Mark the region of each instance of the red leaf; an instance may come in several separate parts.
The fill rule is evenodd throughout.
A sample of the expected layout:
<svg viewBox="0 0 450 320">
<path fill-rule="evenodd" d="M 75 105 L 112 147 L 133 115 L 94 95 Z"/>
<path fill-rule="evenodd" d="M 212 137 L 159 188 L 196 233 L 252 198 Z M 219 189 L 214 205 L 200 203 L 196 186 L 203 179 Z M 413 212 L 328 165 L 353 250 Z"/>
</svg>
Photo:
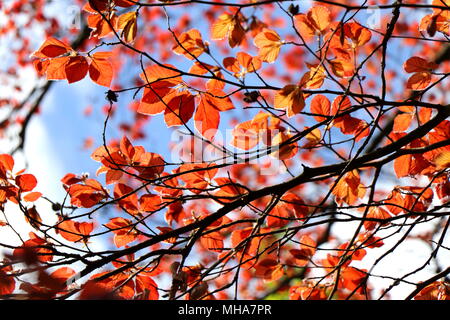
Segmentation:
<svg viewBox="0 0 450 320">
<path fill-rule="evenodd" d="M 8 295 L 13 293 L 15 288 L 15 280 L 12 274 L 7 273 L 1 269 L 0 270 L 0 297 L 3 295 Z"/>
<path fill-rule="evenodd" d="M 15 181 L 18 187 L 20 188 L 21 192 L 26 192 L 31 191 L 35 188 L 37 184 L 37 180 L 34 175 L 30 174 L 22 174 L 24 175 L 20 175 L 15 178 Z"/>
<path fill-rule="evenodd" d="M 427 72 L 431 71 L 436 68 L 437 68 L 438 65 L 436 63 L 430 62 L 422 58 L 415 56 L 410 58 L 405 62 L 403 66 L 405 71 L 409 73 L 422 72 Z"/>
<path fill-rule="evenodd" d="M 410 77 L 407 82 L 407 88 L 410 89 L 416 90 L 420 90 L 424 89 L 430 84 L 432 76 L 429 72 L 417 72 Z"/>
<path fill-rule="evenodd" d="M 52 261 L 53 259 L 51 245 L 44 240 L 38 237 L 38 236 L 31 232 L 30 235 L 30 239 L 24 242 L 21 246 L 16 248 L 13 252 L 13 258 L 24 262 L 29 265 L 38 262 L 36 261 L 45 262 Z"/>
<path fill-rule="evenodd" d="M 188 188 L 193 192 L 198 194 L 208 187 L 214 177 L 217 173 L 218 169 L 214 168 L 215 164 L 202 163 L 200 164 L 185 164 L 181 166 L 175 170 L 176 173 L 180 173 L 187 172 L 187 173 L 180 176 L 180 179 L 186 183 L 186 188 Z"/>
<path fill-rule="evenodd" d="M 315 115 L 314 118 L 316 121 L 321 122 L 327 119 L 326 117 L 319 116 L 319 115 L 330 116 L 331 104 L 327 97 L 324 96 L 319 94 L 319 95 L 314 96 L 312 100 L 311 101 L 311 105 L 310 107 L 311 113 L 316 114 L 317 114 L 317 116 Z"/>
<path fill-rule="evenodd" d="M 8 171 L 12 171 L 14 166 L 14 161 L 13 157 L 7 154 L 0 154 L 0 165 L 1 171 L 5 171 L 4 172 Z"/>
<path fill-rule="evenodd" d="M 92 61 L 89 67 L 89 74 L 91 79 L 96 83 L 102 86 L 110 87 L 113 76 L 113 68 L 111 62 L 107 59 L 111 56 L 111 52 L 97 52 L 92 55 Z"/>
<path fill-rule="evenodd" d="M 413 155 L 408 154 L 399 157 L 394 160 L 394 169 L 397 177 L 399 178 L 408 176 L 413 169 L 414 165 L 414 162 Z"/>
<path fill-rule="evenodd" d="M 161 207 L 161 197 L 157 195 L 153 194 L 145 194 L 144 196 L 143 194 L 139 200 L 139 207 L 141 211 L 148 212 L 153 212 L 158 211 Z"/>
<path fill-rule="evenodd" d="M 158 300 L 159 296 L 158 287 L 155 281 L 150 277 L 145 274 L 145 272 L 141 272 L 136 276 L 135 283 L 137 297 L 136 298 L 140 300 Z"/>
<path fill-rule="evenodd" d="M 75 56 L 77 57 L 71 57 L 65 66 L 65 73 L 69 84 L 72 83 L 82 80 L 86 75 L 88 71 L 89 68 L 88 63 L 85 57 L 79 56 Z"/>
<path fill-rule="evenodd" d="M 187 91 L 183 92 L 183 93 L 176 95 L 168 101 L 166 109 L 165 107 L 164 119 L 168 127 L 177 126 L 185 124 L 192 118 L 194 112 L 195 106 L 195 101 L 194 97 Z"/>
<path fill-rule="evenodd" d="M 60 56 L 73 50 L 71 47 L 60 41 L 54 38 L 48 38 L 41 46 L 38 50 L 33 53 L 32 56 L 39 58 L 54 58 Z"/>
<path fill-rule="evenodd" d="M 51 61 L 50 59 L 46 72 L 47 78 L 49 80 L 62 80 L 67 78 L 65 66 L 69 62 L 70 58 L 68 57 L 61 57 L 57 58 L 53 58 Z"/>
<path fill-rule="evenodd" d="M 194 116 L 195 124 L 196 129 L 200 132 L 205 139 L 211 140 L 215 135 L 217 131 L 219 125 L 220 119 L 220 115 L 219 111 L 215 108 L 211 106 L 205 98 L 201 98 L 201 99 Z"/>
<path fill-rule="evenodd" d="M 213 232 L 206 235 L 205 235 L 200 238 L 200 242 L 205 249 L 215 252 L 221 252 L 224 246 L 223 243 L 223 236 L 218 232 Z"/>
<path fill-rule="evenodd" d="M 31 192 L 23 196 L 23 200 L 29 202 L 33 202 L 39 199 L 42 195 L 42 193 L 40 192 Z"/>
<path fill-rule="evenodd" d="M 61 182 L 66 185 L 70 185 L 78 183 L 83 181 L 82 177 L 76 176 L 76 175 L 72 173 L 67 173 L 61 180 Z"/>
<path fill-rule="evenodd" d="M 315 241 L 310 237 L 307 235 L 303 235 L 300 239 L 300 249 L 294 249 L 290 250 L 290 252 L 294 257 L 296 260 L 296 264 L 299 266 L 306 266 L 309 262 L 310 261 L 312 256 L 315 254 L 317 245 Z"/>
<path fill-rule="evenodd" d="M 71 242 L 86 241 L 91 232 L 93 231 L 94 225 L 93 223 L 85 222 L 79 222 L 71 220 L 66 220 L 62 222 L 57 226 L 57 231 L 62 237 Z"/>
<path fill-rule="evenodd" d="M 61 267 L 50 274 L 51 277 L 59 282 L 65 287 L 65 283 L 72 277 L 76 274 L 76 270 L 75 272 L 72 268 L 66 267 Z"/>
<path fill-rule="evenodd" d="M 106 191 L 98 181 L 91 179 L 86 179 L 84 184 L 74 184 L 69 187 L 68 191 L 71 198 L 71 204 L 79 207 L 90 208 L 95 205 L 108 196 Z"/>
<path fill-rule="evenodd" d="M 111 229 L 114 234 L 114 244 L 119 248 L 126 245 L 131 242 L 132 242 L 136 239 L 138 235 L 138 231 L 134 227 L 130 220 L 123 218 L 120 217 L 116 218 L 110 219 L 109 223 L 105 224 L 107 228 Z"/>
</svg>

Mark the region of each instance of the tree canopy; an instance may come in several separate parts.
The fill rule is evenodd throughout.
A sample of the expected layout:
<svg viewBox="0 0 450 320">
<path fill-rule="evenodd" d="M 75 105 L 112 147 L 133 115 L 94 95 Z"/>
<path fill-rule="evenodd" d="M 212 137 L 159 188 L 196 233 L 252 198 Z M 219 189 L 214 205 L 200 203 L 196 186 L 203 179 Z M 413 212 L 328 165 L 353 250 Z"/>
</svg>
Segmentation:
<svg viewBox="0 0 450 320">
<path fill-rule="evenodd" d="M 0 3 L 0 55 L 5 56 L 0 72 L 0 299 L 268 299 L 394 299 L 450 300 L 450 122 L 449 87 L 450 63 L 450 2 L 446 0 L 418 1 L 414 0 L 380 1 L 332 0 L 297 1 L 287 0 L 91 0 L 43 1 L 7 0 Z M 46 181 L 65 196 L 53 198 L 27 164 L 43 160 L 24 151 L 33 134 L 29 123 L 46 114 L 46 105 L 59 104 L 54 112 L 62 116 L 70 106 L 81 110 L 87 119 L 98 119 L 94 136 L 89 136 L 77 122 L 64 120 L 64 127 L 79 128 L 77 138 L 58 132 L 74 162 L 95 164 L 95 171 L 68 172 L 54 181 Z M 78 89 L 75 102 L 63 97 L 47 99 L 53 91 Z M 55 150 L 54 161 L 67 150 Z"/>
</svg>

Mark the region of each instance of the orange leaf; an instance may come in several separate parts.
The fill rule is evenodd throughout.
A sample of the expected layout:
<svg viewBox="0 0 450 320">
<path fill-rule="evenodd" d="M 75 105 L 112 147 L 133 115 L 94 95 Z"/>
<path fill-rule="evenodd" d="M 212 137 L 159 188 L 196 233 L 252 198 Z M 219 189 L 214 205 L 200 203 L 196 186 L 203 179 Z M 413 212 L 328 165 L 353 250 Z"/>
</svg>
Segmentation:
<svg viewBox="0 0 450 320">
<path fill-rule="evenodd" d="M 160 229 L 160 235 L 162 235 L 170 232 L 174 230 L 173 229 L 169 227 L 156 227 L 159 231 Z M 176 237 L 171 237 L 165 240 L 164 241 L 168 243 L 175 243 L 177 239 Z"/>
<path fill-rule="evenodd" d="M 315 36 L 316 32 L 315 27 L 309 19 L 307 15 L 305 14 L 297 14 L 299 15 L 295 15 L 294 19 L 295 27 L 300 33 L 302 37 L 306 38 L 310 38 Z"/>
<path fill-rule="evenodd" d="M 201 55 L 206 49 L 206 47 L 202 39 L 201 33 L 196 29 L 192 29 L 182 33 L 178 38 L 178 43 L 173 47 L 173 51 L 177 54 L 182 55 L 191 60 L 192 60 Z"/>
<path fill-rule="evenodd" d="M 102 86 L 109 87 L 111 83 L 113 76 L 113 69 L 112 64 L 107 60 L 111 56 L 111 52 L 97 52 L 92 55 L 92 61 L 89 67 L 89 74 L 91 79 L 96 83 Z"/>
<path fill-rule="evenodd" d="M 249 120 L 237 125 L 233 130 L 232 133 L 233 138 L 231 142 L 230 141 L 231 145 L 243 150 L 249 150 L 255 147 L 259 142 L 261 135 L 258 128 L 254 125 L 252 120 Z"/>
<path fill-rule="evenodd" d="M 109 15 L 109 23 L 99 14 L 90 14 L 87 18 L 87 22 L 88 26 L 92 29 L 90 37 L 96 37 L 100 39 L 105 37 L 114 31 L 111 26 L 115 26 L 117 23 L 117 17 L 113 11 Z M 97 13 L 94 9 L 93 13 Z M 105 16 L 108 18 L 108 15 Z"/>
<path fill-rule="evenodd" d="M 137 31 L 137 15 L 135 11 L 125 13 L 119 16 L 117 24 L 117 28 L 122 31 L 121 36 L 124 40 L 124 41 L 128 43 L 132 43 L 135 40 Z"/>
<path fill-rule="evenodd" d="M 67 173 L 61 180 L 61 182 L 66 185 L 70 185 L 78 183 L 83 181 L 83 178 L 72 173 Z"/>
<path fill-rule="evenodd" d="M 338 118 L 333 121 L 333 125 L 341 130 L 343 134 L 351 135 L 355 135 L 355 141 L 357 142 L 368 135 L 370 131 L 369 126 L 366 121 L 352 117 L 348 114 Z"/>
<path fill-rule="evenodd" d="M 292 210 L 290 210 L 286 207 L 284 203 L 278 203 L 273 209 L 270 213 L 267 218 L 267 227 L 272 228 L 280 228 L 285 226 L 291 222 L 294 218 Z"/>
<path fill-rule="evenodd" d="M 319 128 L 316 128 L 310 132 L 304 137 L 307 141 L 303 146 L 302 144 L 302 148 L 311 148 L 315 146 L 322 140 L 322 136 L 321 132 Z"/>
<path fill-rule="evenodd" d="M 299 286 L 292 286 L 289 291 L 289 299 L 292 300 L 326 300 L 328 296 L 327 297 L 327 293 L 323 287 L 324 286 L 316 285 L 318 286 L 309 287 L 305 285 L 301 285 Z"/>
<path fill-rule="evenodd" d="M 396 175 L 398 178 L 405 177 L 411 174 L 411 170 L 412 172 L 414 168 L 414 160 L 413 155 L 407 154 L 408 155 L 403 155 L 399 157 L 394 160 L 394 168 Z"/>
<path fill-rule="evenodd" d="M 70 58 L 65 66 L 65 73 L 69 84 L 72 83 L 82 80 L 87 74 L 89 67 L 88 63 L 85 57 L 80 56 L 76 56 L 74 57 L 70 57 Z M 50 66 L 53 63 L 51 62 Z"/>
<path fill-rule="evenodd" d="M 274 108 L 279 109 L 285 109 L 289 118 L 301 112 L 305 105 L 304 97 L 302 91 L 300 87 L 295 85 L 287 85 L 284 87 L 275 94 Z"/>
<path fill-rule="evenodd" d="M 417 72 L 410 77 L 407 82 L 407 87 L 408 89 L 419 90 L 425 89 L 430 83 L 432 78 L 431 74 L 428 72 Z"/>
<path fill-rule="evenodd" d="M 95 180 L 91 179 L 86 179 L 84 184 L 76 184 L 70 185 L 68 191 L 71 198 L 71 204 L 80 207 L 89 208 L 97 204 L 102 200 L 108 196 L 107 193 L 99 182 Z"/>
<path fill-rule="evenodd" d="M 171 69 L 177 69 L 173 65 L 169 64 L 162 65 L 153 65 L 146 68 L 140 75 L 140 77 L 145 83 L 150 84 L 158 82 L 163 86 L 169 87 L 173 87 L 181 83 L 182 79 L 180 73 Z"/>
<path fill-rule="evenodd" d="M 15 289 L 15 279 L 13 275 L 9 274 L 8 274 L 2 269 L 0 269 L 0 296 L 6 295 L 4 296 L 6 296 L 13 293 Z"/>
<path fill-rule="evenodd" d="M 231 102 L 230 98 L 225 95 L 221 90 L 211 90 L 207 93 L 201 94 L 200 101 L 194 116 L 195 124 L 196 129 L 207 139 L 212 139 L 216 133 L 219 125 L 220 119 L 220 115 L 219 111 L 224 111 L 234 109 L 233 103 Z"/>
<path fill-rule="evenodd" d="M 303 235 L 300 239 L 300 249 L 292 249 L 288 251 L 294 256 L 297 265 L 302 267 L 307 265 L 311 259 L 314 255 L 316 251 L 317 244 L 316 243 L 312 238 L 307 235 Z"/>
<path fill-rule="evenodd" d="M 203 163 L 199 164 L 183 164 L 173 172 L 178 173 L 188 172 L 186 174 L 182 174 L 179 179 L 183 180 L 186 184 L 186 188 L 189 188 L 193 192 L 198 194 L 208 187 L 212 180 L 218 172 L 218 168 L 214 168 L 215 164 Z M 205 170 L 199 170 L 203 168 Z"/>
<path fill-rule="evenodd" d="M 164 170 L 165 162 L 163 158 L 159 155 L 155 153 L 145 152 L 140 157 L 138 161 L 139 166 L 135 168 L 139 173 L 142 178 L 152 179 L 156 176 L 161 174 Z"/>
<path fill-rule="evenodd" d="M 108 2 L 103 0 L 88 0 L 88 3 L 85 4 L 84 10 L 91 13 L 97 13 L 97 11 L 105 11 L 108 7 Z"/>
<path fill-rule="evenodd" d="M 57 226 L 57 232 L 64 238 L 69 241 L 73 242 L 77 242 L 82 240 L 86 242 L 87 238 L 93 230 L 94 224 L 87 222 L 78 222 L 71 220 L 66 220 L 62 222 Z"/>
<path fill-rule="evenodd" d="M 165 219 L 167 223 L 171 226 L 173 221 L 174 221 L 179 224 L 183 221 L 184 216 L 185 218 L 185 213 L 183 209 L 182 203 L 181 201 L 177 201 L 170 204 L 169 203 L 168 209 L 165 214 Z"/>
<path fill-rule="evenodd" d="M 62 287 L 65 287 L 68 280 L 76 274 L 76 271 L 69 267 L 63 267 L 59 268 L 50 274 L 50 277 L 57 281 L 61 284 Z"/>
<path fill-rule="evenodd" d="M 299 31 L 302 36 L 307 38 L 315 36 L 317 34 L 322 34 L 328 27 L 331 21 L 330 12 L 326 7 L 322 6 L 314 6 L 305 14 L 299 14 L 295 16 L 294 20 L 296 29 Z"/>
<path fill-rule="evenodd" d="M 201 95 L 201 99 L 203 100 L 211 106 L 219 111 L 225 111 L 230 110 L 235 108 L 229 96 L 226 95 L 222 90 L 216 89 L 211 89 L 206 93 Z"/>
<path fill-rule="evenodd" d="M 387 211 L 380 207 L 373 207 L 369 209 L 369 211 L 366 217 L 369 218 L 374 219 L 378 219 L 382 220 L 383 219 L 387 219 L 391 217 L 389 213 Z M 380 223 L 376 221 L 366 220 L 368 221 L 364 221 L 364 226 L 366 230 L 373 230 Z M 380 225 L 387 225 L 387 223 L 383 223 Z"/>
<path fill-rule="evenodd" d="M 0 173 L 1 171 L 4 175 L 7 171 L 12 171 L 14 166 L 14 161 L 13 157 L 8 154 L 0 154 Z M 5 176 L 6 177 L 0 177 L 4 179 L 7 177 Z"/>
<path fill-rule="evenodd" d="M 258 34 L 254 39 L 254 44 L 259 50 L 258 55 L 261 60 L 269 63 L 273 63 L 277 58 L 279 54 L 281 48 L 282 42 L 280 37 L 275 31 L 268 29 L 263 29 L 263 31 Z"/>
<path fill-rule="evenodd" d="M 422 58 L 415 56 L 410 58 L 404 63 L 403 67 L 405 71 L 409 73 L 424 72 L 429 72 L 438 67 L 437 63 L 429 62 Z"/>
<path fill-rule="evenodd" d="M 165 111 L 167 102 L 164 98 L 167 96 L 168 97 L 176 93 L 172 88 L 157 83 L 149 86 L 149 87 L 144 88 L 143 96 L 138 107 L 137 112 L 142 114 L 155 115 Z"/>
<path fill-rule="evenodd" d="M 299 219 L 305 218 L 310 212 L 310 211 L 309 207 L 305 205 L 304 201 L 297 195 L 293 193 L 289 192 L 288 191 L 281 199 L 281 200 L 284 204 L 284 206 L 290 210 L 292 210 L 295 217 Z"/>
<path fill-rule="evenodd" d="M 48 38 L 41 46 L 39 49 L 32 54 L 33 57 L 42 58 L 40 59 L 49 58 L 55 58 L 67 53 L 73 50 L 71 47 L 60 41 L 54 38 Z"/>
<path fill-rule="evenodd" d="M 271 157 L 281 160 L 284 160 L 289 159 L 293 157 L 297 154 L 298 150 L 298 146 L 296 142 L 292 142 L 288 144 L 284 144 L 282 147 L 278 146 L 286 142 L 292 136 L 289 134 L 284 132 L 280 132 L 275 135 L 275 136 L 272 141 L 272 149 L 276 151 L 271 152 Z"/>
<path fill-rule="evenodd" d="M 322 85 L 326 77 L 325 70 L 325 68 L 321 65 L 313 65 L 307 64 L 310 70 L 304 74 L 300 82 L 302 86 L 309 89 L 313 89 L 320 88 Z"/>
<path fill-rule="evenodd" d="M 450 151 L 443 151 L 435 157 L 433 161 L 439 171 L 440 170 L 445 169 L 450 167 Z"/>
<path fill-rule="evenodd" d="M 23 197 L 23 200 L 29 202 L 33 202 L 39 199 L 42 195 L 42 193 L 40 192 L 31 192 L 27 194 Z"/>
<path fill-rule="evenodd" d="M 412 113 L 403 113 L 397 115 L 394 120 L 394 124 L 393 131 L 396 132 L 403 132 L 407 130 L 409 128 L 414 117 L 414 114 Z"/>
<path fill-rule="evenodd" d="M 448 283 L 449 282 L 441 281 L 436 281 L 424 287 L 414 298 L 416 300 L 450 300 L 450 287 Z"/>
<path fill-rule="evenodd" d="M 193 95 L 189 91 L 184 91 L 184 92 L 171 97 L 167 104 L 164 114 L 164 118 L 165 122 L 168 127 L 184 125 L 192 118 L 194 112 L 195 106 L 195 100 Z"/>
<path fill-rule="evenodd" d="M 145 272 L 141 272 L 136 276 L 135 281 L 136 290 L 136 294 L 139 298 L 137 299 L 142 300 L 158 300 L 159 296 L 158 287 L 156 283 L 152 278 L 145 274 Z"/>
<path fill-rule="evenodd" d="M 231 242 L 232 248 L 236 249 L 240 245 L 237 256 L 238 261 L 246 261 L 241 265 L 248 268 L 252 266 L 256 263 L 253 259 L 257 253 L 260 245 L 261 245 L 261 238 L 254 237 L 250 237 L 252 233 L 252 229 L 250 226 L 249 228 L 238 230 L 233 231 L 231 235 Z"/>
<path fill-rule="evenodd" d="M 206 100 L 202 98 L 198 106 L 194 116 L 196 130 L 201 133 L 203 137 L 209 140 L 213 139 L 217 131 L 219 125 L 220 119 L 220 114 L 218 110 L 212 107 Z"/>
<path fill-rule="evenodd" d="M 117 183 L 114 187 L 114 199 L 120 199 L 118 203 L 126 212 L 130 214 L 135 215 L 139 213 L 138 206 L 138 198 L 136 193 L 135 193 L 133 188 L 125 184 L 121 183 Z"/>
<path fill-rule="evenodd" d="M 350 291 L 356 290 L 357 293 L 363 294 L 365 290 L 365 286 L 366 274 L 366 270 L 362 269 L 360 270 L 354 267 L 346 267 L 341 272 L 340 281 L 340 285 Z"/>
<path fill-rule="evenodd" d="M 254 264 L 255 272 L 255 276 L 261 278 L 262 278 L 268 281 L 273 281 L 277 280 L 282 277 L 284 272 L 282 267 L 276 259 L 270 257 L 260 260 L 255 266 Z"/>
<path fill-rule="evenodd" d="M 239 15 L 235 15 L 227 13 L 223 13 L 225 14 L 220 15 L 216 21 L 212 26 L 211 31 L 211 39 L 216 40 L 221 40 L 227 37 L 229 42 L 230 47 L 240 46 L 245 37 L 245 32 L 241 24 L 241 20 Z"/>
<path fill-rule="evenodd" d="M 214 180 L 220 188 L 217 192 L 213 193 L 215 197 L 219 198 L 220 202 L 231 202 L 235 200 L 237 198 L 247 193 L 247 190 L 241 187 L 235 183 L 235 181 L 228 179 L 230 178 L 228 178 L 222 177 L 214 179 Z"/>
<path fill-rule="evenodd" d="M 337 96 L 333 101 L 331 110 L 331 114 L 334 115 L 335 115 L 344 111 L 350 108 L 352 104 L 351 103 L 350 99 L 347 97 L 341 96 Z"/>
<path fill-rule="evenodd" d="M 200 240 L 201 245 L 208 250 L 215 252 L 222 252 L 223 246 L 224 248 L 223 240 L 223 236 L 218 232 L 211 232 L 201 237 Z"/>
<path fill-rule="evenodd" d="M 234 73 L 235 77 L 240 77 L 244 76 L 247 72 L 254 72 L 261 67 L 261 59 L 258 57 L 253 57 L 248 54 L 244 52 L 237 53 L 237 58 L 231 57 L 225 58 L 223 61 L 224 67 L 228 70 Z"/>
<path fill-rule="evenodd" d="M 253 72 L 257 70 L 261 67 L 261 60 L 257 57 L 253 57 L 248 54 L 245 52 L 238 52 L 236 56 L 239 63 L 247 72 Z"/>
<path fill-rule="evenodd" d="M 134 241 L 137 237 L 138 233 L 130 220 L 119 217 L 110 219 L 109 223 L 105 224 L 106 227 L 111 230 L 114 234 L 114 244 L 119 248 L 128 244 L 129 243 Z"/>
<path fill-rule="evenodd" d="M 308 19 L 309 20 L 311 24 L 318 33 L 321 33 L 326 30 L 329 25 L 331 20 L 329 11 L 326 7 L 322 6 L 314 6 L 308 11 L 307 15 Z"/>
<path fill-rule="evenodd" d="M 18 260 L 23 261 L 28 264 L 32 264 L 37 261 L 44 262 L 53 261 L 53 250 L 50 244 L 45 241 L 32 232 L 30 232 L 30 239 L 24 242 L 21 246 L 16 248 L 13 252 L 13 257 Z"/>
<path fill-rule="evenodd" d="M 34 175 L 30 174 L 24 174 L 17 176 L 15 179 L 16 185 L 19 187 L 22 192 L 26 192 L 31 191 L 35 188 L 37 184 L 37 180 Z"/>
<path fill-rule="evenodd" d="M 344 25 L 344 35 L 352 40 L 352 45 L 354 48 L 363 46 L 365 44 L 371 39 L 371 31 L 368 29 L 354 22 L 349 22 L 345 24 Z"/>
<path fill-rule="evenodd" d="M 139 202 L 139 208 L 141 211 L 148 212 L 153 212 L 158 211 L 161 207 L 161 197 L 157 195 L 153 194 L 145 194 L 140 197 Z"/>
<path fill-rule="evenodd" d="M 354 204 L 365 195 L 366 190 L 364 185 L 360 181 L 359 173 L 355 170 L 345 174 L 338 182 L 332 192 L 336 197 L 336 202 L 339 203 L 344 202 L 350 205 Z"/>
<path fill-rule="evenodd" d="M 354 64 L 350 61 L 345 59 L 339 58 L 335 59 L 328 62 L 332 65 L 331 66 L 333 72 L 336 76 L 341 78 L 350 77 L 354 74 L 355 69 Z"/>
<path fill-rule="evenodd" d="M 50 60 L 48 66 L 46 70 L 46 75 L 48 80 L 61 80 L 66 79 L 67 76 L 65 67 L 69 61 L 71 59 L 68 57 L 57 57 L 59 58 L 54 58 Z"/>
<path fill-rule="evenodd" d="M 317 116 L 315 115 L 314 118 L 316 121 L 321 122 L 327 119 L 327 117 L 318 116 L 319 115 L 330 116 L 331 104 L 327 97 L 323 95 L 319 94 L 315 96 L 312 98 L 311 103 L 310 109 L 313 114 L 317 114 Z"/>
<path fill-rule="evenodd" d="M 223 60 L 223 64 L 226 69 L 230 71 L 235 73 L 235 77 L 241 70 L 241 66 L 239 62 L 236 58 L 232 57 L 228 57 Z"/>
</svg>

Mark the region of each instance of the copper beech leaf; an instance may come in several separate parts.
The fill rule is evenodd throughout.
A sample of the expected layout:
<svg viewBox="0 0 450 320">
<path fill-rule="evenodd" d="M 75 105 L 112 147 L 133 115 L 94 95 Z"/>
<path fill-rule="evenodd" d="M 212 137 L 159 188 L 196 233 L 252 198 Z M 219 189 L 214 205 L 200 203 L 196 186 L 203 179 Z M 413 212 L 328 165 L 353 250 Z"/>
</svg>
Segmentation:
<svg viewBox="0 0 450 320">
<path fill-rule="evenodd" d="M 278 33 L 273 30 L 265 29 L 257 35 L 254 39 L 254 45 L 259 48 L 258 56 L 261 60 L 269 63 L 273 63 L 277 58 L 279 54 L 281 47 L 283 43 Z"/>
<path fill-rule="evenodd" d="M 206 93 L 201 94 L 200 97 L 198 106 L 194 116 L 195 126 L 198 131 L 207 139 L 212 139 L 215 135 L 219 126 L 220 120 L 220 112 L 230 110 L 235 108 L 231 100 L 225 93 L 220 90 L 211 90 Z"/>
<path fill-rule="evenodd" d="M 92 60 L 89 66 L 89 74 L 91 79 L 96 83 L 102 86 L 110 87 L 113 76 L 113 68 L 111 63 L 109 60 L 111 56 L 111 52 L 97 52 L 92 55 Z"/>
<path fill-rule="evenodd" d="M 292 116 L 296 115 L 302 111 L 305 105 L 303 93 L 300 87 L 296 85 L 287 85 L 276 92 L 274 100 L 274 107 L 277 109 L 285 109 L 288 117 L 292 117 Z"/>
<path fill-rule="evenodd" d="M 82 241 L 86 241 L 90 234 L 93 230 L 94 224 L 90 222 L 79 222 L 71 220 L 66 220 L 58 224 L 57 232 L 64 238 L 69 241 L 74 242 Z"/>
</svg>

